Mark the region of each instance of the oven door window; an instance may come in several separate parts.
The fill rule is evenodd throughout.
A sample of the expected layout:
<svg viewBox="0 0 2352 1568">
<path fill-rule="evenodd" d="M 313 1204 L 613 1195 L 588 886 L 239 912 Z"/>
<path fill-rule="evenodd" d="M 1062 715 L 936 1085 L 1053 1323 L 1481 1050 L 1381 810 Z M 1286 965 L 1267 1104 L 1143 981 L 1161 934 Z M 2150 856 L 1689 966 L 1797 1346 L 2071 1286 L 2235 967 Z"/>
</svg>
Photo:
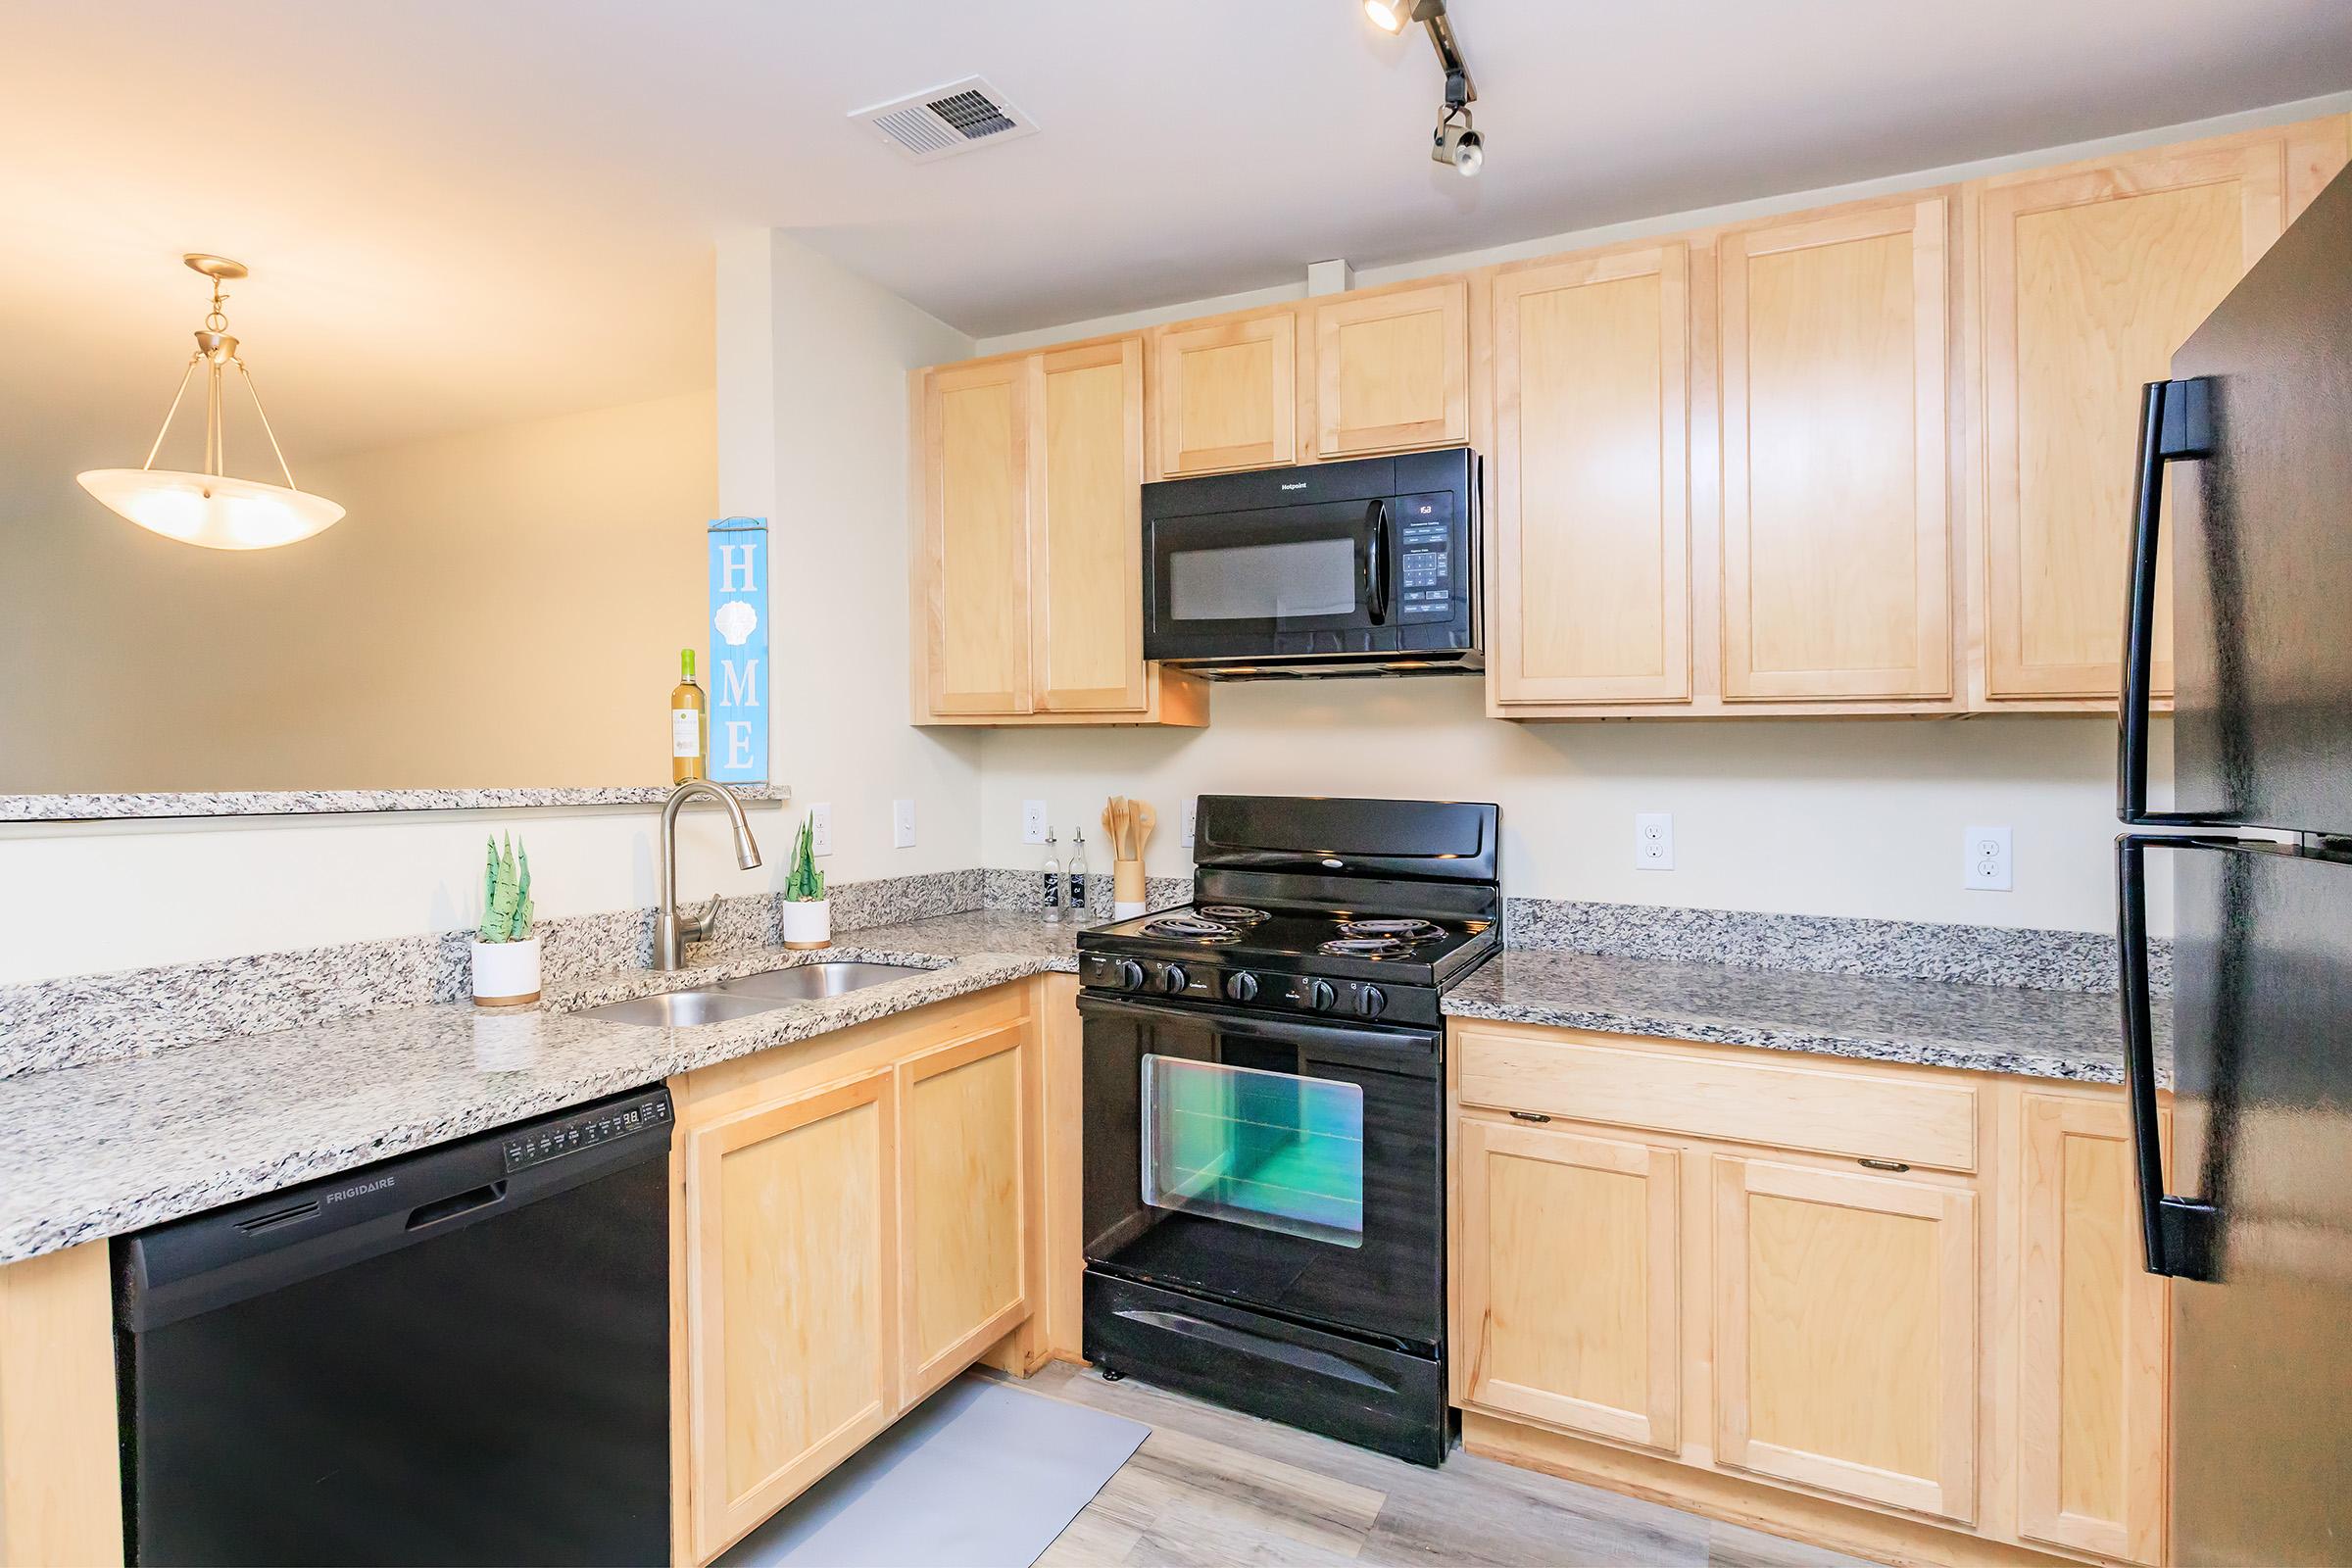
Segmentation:
<svg viewBox="0 0 2352 1568">
<path fill-rule="evenodd" d="M 1356 1084 L 1148 1054 L 1142 1058 L 1142 1198 L 1146 1204 L 1350 1249 L 1364 1245 L 1364 1096 Z"/>
</svg>

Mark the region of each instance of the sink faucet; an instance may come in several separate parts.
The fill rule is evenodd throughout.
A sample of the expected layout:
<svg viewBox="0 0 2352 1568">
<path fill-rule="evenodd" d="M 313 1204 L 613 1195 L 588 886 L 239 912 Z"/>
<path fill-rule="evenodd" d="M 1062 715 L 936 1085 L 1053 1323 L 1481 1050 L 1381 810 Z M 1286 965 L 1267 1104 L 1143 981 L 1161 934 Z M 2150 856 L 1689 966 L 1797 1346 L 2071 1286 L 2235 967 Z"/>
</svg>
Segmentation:
<svg viewBox="0 0 2352 1568">
<path fill-rule="evenodd" d="M 714 895 L 699 912 L 680 913 L 677 904 L 675 866 L 676 818 L 683 804 L 699 795 L 717 801 L 730 816 L 739 867 L 749 870 L 762 861 L 741 806 L 733 793 L 704 778 L 681 782 L 667 797 L 662 812 L 659 839 L 659 906 L 651 966 L 659 971 L 683 968 L 685 944 L 708 937 L 720 897 Z"/>
</svg>

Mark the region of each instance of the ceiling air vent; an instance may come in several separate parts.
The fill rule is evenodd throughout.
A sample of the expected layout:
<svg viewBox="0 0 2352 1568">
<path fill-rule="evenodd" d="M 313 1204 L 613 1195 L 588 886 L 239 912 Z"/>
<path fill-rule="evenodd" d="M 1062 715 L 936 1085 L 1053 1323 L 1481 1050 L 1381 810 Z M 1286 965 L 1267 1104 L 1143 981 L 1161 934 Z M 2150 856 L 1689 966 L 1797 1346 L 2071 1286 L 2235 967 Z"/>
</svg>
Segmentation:
<svg viewBox="0 0 2352 1568">
<path fill-rule="evenodd" d="M 850 118 L 866 123 L 914 163 L 925 163 L 998 142 L 1008 141 L 1036 132 L 1037 125 L 981 77 L 969 77 L 924 92 L 853 112 Z"/>
</svg>

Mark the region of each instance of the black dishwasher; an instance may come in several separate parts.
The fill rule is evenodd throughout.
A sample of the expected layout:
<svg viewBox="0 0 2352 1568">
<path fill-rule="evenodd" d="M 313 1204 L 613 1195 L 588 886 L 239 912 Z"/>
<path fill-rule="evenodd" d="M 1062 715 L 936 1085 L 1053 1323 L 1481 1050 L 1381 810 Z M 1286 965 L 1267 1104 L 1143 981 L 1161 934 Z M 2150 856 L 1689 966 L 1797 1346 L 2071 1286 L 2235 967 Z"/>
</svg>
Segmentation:
<svg viewBox="0 0 2352 1568">
<path fill-rule="evenodd" d="M 124 1506 L 134 1563 L 660 1563 L 668 1557 L 668 1095 L 658 1085 L 158 1227 L 116 1243 L 118 1348 L 124 1425 Z"/>
</svg>

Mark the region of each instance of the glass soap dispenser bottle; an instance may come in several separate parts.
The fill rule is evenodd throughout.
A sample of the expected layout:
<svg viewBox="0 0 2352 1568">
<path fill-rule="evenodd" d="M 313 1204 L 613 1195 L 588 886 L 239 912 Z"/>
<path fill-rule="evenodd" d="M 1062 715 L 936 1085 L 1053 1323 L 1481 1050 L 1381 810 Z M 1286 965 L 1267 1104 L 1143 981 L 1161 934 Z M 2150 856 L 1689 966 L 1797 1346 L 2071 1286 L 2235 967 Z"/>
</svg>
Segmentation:
<svg viewBox="0 0 2352 1568">
<path fill-rule="evenodd" d="M 1067 869 L 1067 904 L 1072 923 L 1082 926 L 1088 922 L 1088 873 L 1085 856 L 1083 828 L 1075 829 L 1075 840 L 1072 854 Z"/>
<path fill-rule="evenodd" d="M 1042 918 L 1045 923 L 1058 923 L 1062 918 L 1060 879 L 1060 867 L 1056 853 L 1056 838 L 1049 827 L 1046 838 L 1046 853 L 1043 864 L 1042 889 Z"/>
</svg>

